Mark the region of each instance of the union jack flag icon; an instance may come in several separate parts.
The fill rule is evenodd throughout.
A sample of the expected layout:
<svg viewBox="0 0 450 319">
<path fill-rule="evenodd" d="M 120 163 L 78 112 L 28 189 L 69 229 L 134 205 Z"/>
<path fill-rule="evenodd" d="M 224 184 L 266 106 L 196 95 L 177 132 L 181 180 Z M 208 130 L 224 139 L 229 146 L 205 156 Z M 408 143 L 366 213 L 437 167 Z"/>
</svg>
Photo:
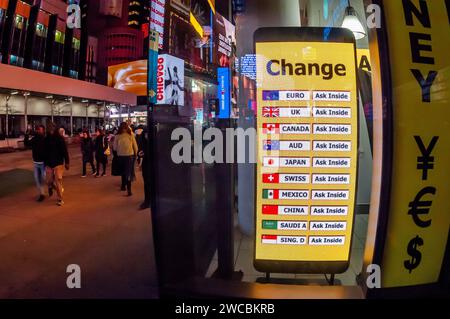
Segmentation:
<svg viewBox="0 0 450 319">
<path fill-rule="evenodd" d="M 280 116 L 280 112 L 279 108 L 275 107 L 263 107 L 262 112 L 262 116 L 265 117 L 272 118 L 276 118 Z"/>
</svg>

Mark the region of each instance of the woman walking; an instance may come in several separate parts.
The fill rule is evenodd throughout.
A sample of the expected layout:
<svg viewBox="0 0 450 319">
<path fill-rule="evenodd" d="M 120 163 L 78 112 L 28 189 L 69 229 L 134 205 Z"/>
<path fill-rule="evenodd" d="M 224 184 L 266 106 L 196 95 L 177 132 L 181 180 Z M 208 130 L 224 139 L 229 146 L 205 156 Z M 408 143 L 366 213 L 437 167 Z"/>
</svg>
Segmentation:
<svg viewBox="0 0 450 319">
<path fill-rule="evenodd" d="M 117 152 L 121 175 L 122 182 L 121 189 L 123 191 L 127 190 L 128 196 L 132 196 L 131 183 L 135 176 L 134 173 L 134 164 L 138 150 L 136 140 L 130 128 L 124 121 L 120 126 L 118 134 L 114 140 L 114 150 Z"/>
<path fill-rule="evenodd" d="M 96 131 L 95 148 L 95 155 L 97 167 L 96 170 L 97 172 L 96 177 L 100 177 L 100 165 L 102 165 L 102 172 L 101 177 L 106 176 L 106 168 L 108 160 L 109 150 L 108 140 L 104 133 L 105 132 L 101 129 L 99 127 Z"/>
<path fill-rule="evenodd" d="M 96 170 L 94 164 L 93 156 L 94 150 L 94 145 L 89 133 L 87 129 L 85 129 L 81 135 L 81 147 L 83 166 L 82 165 L 83 170 L 82 175 L 83 178 L 86 177 L 86 164 L 88 164 L 89 163 L 92 169 L 92 175 L 96 175 Z"/>
</svg>

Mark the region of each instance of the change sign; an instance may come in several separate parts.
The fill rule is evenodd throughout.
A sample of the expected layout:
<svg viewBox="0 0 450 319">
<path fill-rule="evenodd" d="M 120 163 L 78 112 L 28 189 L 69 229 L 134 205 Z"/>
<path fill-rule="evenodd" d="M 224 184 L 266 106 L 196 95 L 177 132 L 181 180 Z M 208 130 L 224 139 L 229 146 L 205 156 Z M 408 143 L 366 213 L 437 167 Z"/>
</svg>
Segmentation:
<svg viewBox="0 0 450 319">
<path fill-rule="evenodd" d="M 255 268 L 261 272 L 322 273 L 339 273 L 347 270 L 351 243 L 357 175 L 358 125 L 358 116 L 355 43 L 352 33 L 341 29 L 331 29 L 329 42 L 323 42 L 323 28 L 265 28 L 257 31 L 255 35 L 257 63 L 257 100 L 258 155 L 256 197 L 256 231 Z"/>
</svg>

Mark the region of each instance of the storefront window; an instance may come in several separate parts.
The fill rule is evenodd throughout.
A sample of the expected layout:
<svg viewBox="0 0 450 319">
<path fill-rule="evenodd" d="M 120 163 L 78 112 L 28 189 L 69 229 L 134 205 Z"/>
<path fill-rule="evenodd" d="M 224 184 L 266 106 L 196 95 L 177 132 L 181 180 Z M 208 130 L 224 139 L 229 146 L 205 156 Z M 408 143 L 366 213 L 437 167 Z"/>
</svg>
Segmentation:
<svg viewBox="0 0 450 319">
<path fill-rule="evenodd" d="M 182 111 L 182 115 L 189 116 L 199 125 L 206 125 L 217 116 L 217 112 L 212 105 L 215 105 L 215 101 L 217 98 L 217 84 L 210 83 L 197 79 L 189 77 L 185 77 L 185 100 L 186 106 Z"/>
</svg>

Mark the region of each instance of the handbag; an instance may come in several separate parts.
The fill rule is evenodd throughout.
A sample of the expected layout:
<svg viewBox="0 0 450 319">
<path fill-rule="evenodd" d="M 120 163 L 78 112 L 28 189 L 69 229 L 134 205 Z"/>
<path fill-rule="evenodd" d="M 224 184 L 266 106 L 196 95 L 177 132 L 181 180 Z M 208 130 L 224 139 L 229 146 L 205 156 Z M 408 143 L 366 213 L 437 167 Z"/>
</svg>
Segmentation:
<svg viewBox="0 0 450 319">
<path fill-rule="evenodd" d="M 104 155 L 109 156 L 111 155 L 111 151 L 110 146 L 107 140 L 106 135 L 103 139 L 103 145 L 107 144 L 107 147 L 105 151 L 104 150 Z"/>
</svg>

